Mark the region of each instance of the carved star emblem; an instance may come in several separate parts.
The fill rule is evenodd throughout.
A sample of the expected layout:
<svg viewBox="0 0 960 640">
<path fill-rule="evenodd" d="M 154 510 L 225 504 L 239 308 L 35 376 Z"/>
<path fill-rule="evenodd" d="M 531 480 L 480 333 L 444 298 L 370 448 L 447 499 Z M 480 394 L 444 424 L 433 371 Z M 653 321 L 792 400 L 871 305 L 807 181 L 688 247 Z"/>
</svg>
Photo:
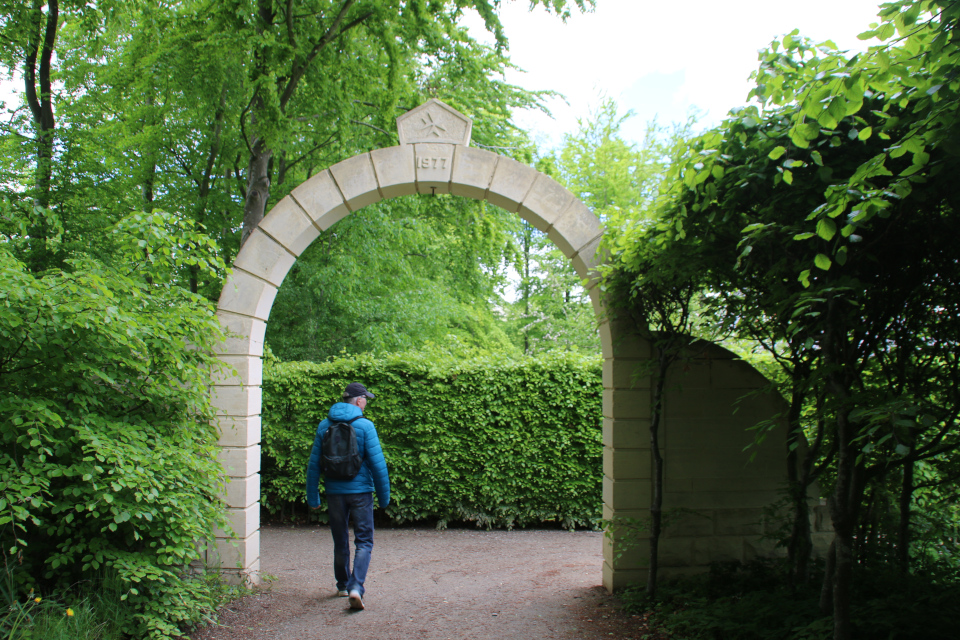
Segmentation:
<svg viewBox="0 0 960 640">
<path fill-rule="evenodd" d="M 423 135 L 432 135 L 439 138 L 442 137 L 441 132 L 446 133 L 446 129 L 442 126 L 434 121 L 431 114 L 428 111 L 421 120 L 424 126 L 421 131 Z"/>
</svg>

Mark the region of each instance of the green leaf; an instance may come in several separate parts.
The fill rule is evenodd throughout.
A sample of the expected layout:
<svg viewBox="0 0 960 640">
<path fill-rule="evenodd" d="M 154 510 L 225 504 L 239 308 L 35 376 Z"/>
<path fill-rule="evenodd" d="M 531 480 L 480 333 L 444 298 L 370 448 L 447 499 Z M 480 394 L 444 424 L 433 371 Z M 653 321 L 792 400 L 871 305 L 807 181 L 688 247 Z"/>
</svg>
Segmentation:
<svg viewBox="0 0 960 640">
<path fill-rule="evenodd" d="M 786 148 L 783 146 L 776 146 L 767 156 L 772 160 L 777 160 L 781 157 L 786 153 Z"/>
<path fill-rule="evenodd" d="M 870 138 L 872 134 L 873 128 L 868 126 L 859 131 L 858 138 L 860 141 L 864 141 Z"/>
<path fill-rule="evenodd" d="M 826 218 L 821 218 L 817 224 L 817 234 L 823 239 L 827 241 L 832 240 L 835 235 L 837 230 L 837 226 L 834 220 L 828 217 Z"/>
<path fill-rule="evenodd" d="M 822 270 L 826 271 L 830 269 L 832 262 L 829 257 L 824 254 L 820 253 L 815 257 L 814 262 L 815 266 Z"/>
<path fill-rule="evenodd" d="M 784 170 L 783 173 L 783 180 L 788 184 L 792 184 L 793 182 L 793 175 L 791 171 L 789 170 Z"/>
</svg>

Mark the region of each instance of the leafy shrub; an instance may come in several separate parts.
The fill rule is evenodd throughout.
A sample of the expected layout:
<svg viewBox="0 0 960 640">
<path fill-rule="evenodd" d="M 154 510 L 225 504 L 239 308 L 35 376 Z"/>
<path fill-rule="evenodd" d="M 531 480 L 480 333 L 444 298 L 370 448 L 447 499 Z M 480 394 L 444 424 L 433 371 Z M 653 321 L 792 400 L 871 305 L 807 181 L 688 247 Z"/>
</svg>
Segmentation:
<svg viewBox="0 0 960 640">
<path fill-rule="evenodd" d="M 420 353 L 380 357 L 341 358 L 324 363 L 267 363 L 264 374 L 262 501 L 267 510 L 277 515 L 305 502 L 304 482 L 306 465 L 317 426 L 349 381 L 361 381 L 377 395 L 365 411 L 377 427 L 390 470 L 392 502 L 385 512 L 396 523 L 430 520 L 442 527 L 451 521 L 472 521 L 487 527 L 509 527 L 556 521 L 565 527 L 594 526 L 601 513 L 601 374 L 599 360 L 565 353 L 517 361 L 488 356 L 459 362 Z"/>
<path fill-rule="evenodd" d="M 791 586 L 786 565 L 782 560 L 764 560 L 748 564 L 722 563 L 713 565 L 709 573 L 666 582 L 659 587 L 657 602 L 649 602 L 642 587 L 631 587 L 620 594 L 626 611 L 637 614 L 653 610 L 652 626 L 671 637 L 694 640 L 828 640 L 833 637 L 833 618 L 819 611 L 821 573 L 806 584 Z M 960 616 L 960 572 L 947 566 L 931 567 L 911 575 L 904 575 L 888 563 L 879 567 L 858 566 L 851 607 L 852 638 L 859 640 L 886 638 L 893 640 L 925 640 L 955 638 L 955 622 Z"/>
<path fill-rule="evenodd" d="M 0 538 L 8 572 L 10 606 L 31 589 L 43 594 L 63 593 L 107 570 L 118 579 L 128 614 L 123 631 L 140 639 L 180 636 L 181 628 L 200 620 L 216 604 L 211 584 L 201 577 L 191 577 L 190 564 L 201 564 L 202 550 L 198 543 L 211 538 L 214 525 L 223 524 L 221 502 L 222 469 L 216 458 L 217 433 L 210 423 L 208 382 L 214 359 L 212 345 L 222 335 L 210 303 L 173 284 L 170 274 L 177 251 L 159 241 L 163 219 L 136 217 L 125 230 L 118 226 L 118 242 L 132 241 L 131 258 L 115 267 L 85 256 L 68 259 L 64 268 L 33 274 L 0 244 L 0 458 Z M 128 230 L 139 225 L 141 231 L 149 231 L 155 258 L 138 265 L 147 253 Z"/>
</svg>

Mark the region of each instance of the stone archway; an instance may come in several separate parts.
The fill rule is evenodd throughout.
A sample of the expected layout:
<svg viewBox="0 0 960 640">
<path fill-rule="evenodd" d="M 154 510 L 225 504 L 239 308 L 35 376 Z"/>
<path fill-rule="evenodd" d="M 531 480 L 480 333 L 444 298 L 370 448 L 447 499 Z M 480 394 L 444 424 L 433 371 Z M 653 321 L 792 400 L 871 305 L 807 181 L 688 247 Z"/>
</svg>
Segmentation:
<svg viewBox="0 0 960 640">
<path fill-rule="evenodd" d="M 650 356 L 649 345 L 628 336 L 604 318 L 595 269 L 602 231 L 595 215 L 569 191 L 549 177 L 510 158 L 469 146 L 472 121 L 443 103 L 432 100 L 398 118 L 400 145 L 354 156 L 313 176 L 273 207 L 242 248 L 222 292 L 217 312 L 223 326 L 235 336 L 224 343 L 219 356 L 237 372 L 214 380 L 213 397 L 222 436 L 220 457 L 228 477 L 225 499 L 234 536 L 219 531 L 216 546 L 208 551 L 208 562 L 256 579 L 259 571 L 259 540 L 261 361 L 266 324 L 277 291 L 294 262 L 320 233 L 352 212 L 380 200 L 410 194 L 448 193 L 487 201 L 519 215 L 545 233 L 571 261 L 587 287 L 599 321 L 603 358 L 604 517 L 644 517 L 650 502 L 650 452 L 647 434 L 651 400 L 650 382 L 634 377 L 638 367 Z M 782 448 L 767 446 L 749 468 L 741 448 L 751 439 L 744 428 L 775 413 L 779 407 L 763 398 L 748 400 L 734 417 L 731 406 L 744 394 L 765 384 L 764 378 L 723 350 L 708 345 L 668 398 L 672 428 L 663 439 L 670 490 L 668 504 L 695 510 L 703 516 L 686 518 L 661 545 L 663 570 L 691 571 L 719 558 L 742 559 L 760 551 L 760 509 L 773 501 L 783 478 Z M 645 578 L 646 555 L 642 544 L 621 555 L 609 539 L 605 542 L 603 580 L 609 590 Z"/>
</svg>

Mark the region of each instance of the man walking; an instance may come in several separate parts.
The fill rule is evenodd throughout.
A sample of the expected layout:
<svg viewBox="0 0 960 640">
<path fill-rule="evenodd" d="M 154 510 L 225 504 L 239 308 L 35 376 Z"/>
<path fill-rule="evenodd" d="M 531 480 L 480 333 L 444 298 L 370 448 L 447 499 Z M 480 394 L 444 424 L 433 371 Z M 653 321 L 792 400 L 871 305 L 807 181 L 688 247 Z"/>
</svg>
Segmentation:
<svg viewBox="0 0 960 640">
<path fill-rule="evenodd" d="M 368 400 L 376 397 L 360 383 L 354 382 L 347 385 L 340 402 L 335 403 L 330 409 L 327 417 L 318 426 L 307 469 L 306 488 L 308 504 L 313 510 L 322 506 L 318 490 L 324 437 L 332 424 L 347 422 L 352 425 L 356 435 L 357 450 L 363 462 L 358 473 L 352 479 L 337 479 L 326 476 L 324 481 L 331 531 L 334 544 L 334 572 L 339 596 L 349 596 L 351 609 L 363 610 L 364 583 L 368 569 L 373 545 L 373 492 L 375 488 L 380 507 L 386 507 L 390 500 L 390 487 L 387 467 L 375 427 L 371 421 L 362 416 Z M 351 572 L 348 524 L 353 516 L 355 552 Z"/>
</svg>

